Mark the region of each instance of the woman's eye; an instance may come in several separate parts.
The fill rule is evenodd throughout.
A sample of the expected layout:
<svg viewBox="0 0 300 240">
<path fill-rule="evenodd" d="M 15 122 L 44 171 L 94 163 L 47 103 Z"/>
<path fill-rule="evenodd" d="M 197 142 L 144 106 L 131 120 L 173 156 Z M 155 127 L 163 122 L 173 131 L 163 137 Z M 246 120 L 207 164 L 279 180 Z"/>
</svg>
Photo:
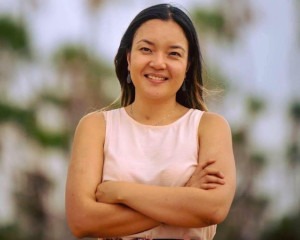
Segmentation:
<svg viewBox="0 0 300 240">
<path fill-rule="evenodd" d="M 181 54 L 178 52 L 171 52 L 170 55 L 173 56 L 181 57 Z"/>
<path fill-rule="evenodd" d="M 143 47 L 139 49 L 142 50 L 140 51 L 147 53 L 151 52 L 151 50 L 149 48 Z"/>
</svg>

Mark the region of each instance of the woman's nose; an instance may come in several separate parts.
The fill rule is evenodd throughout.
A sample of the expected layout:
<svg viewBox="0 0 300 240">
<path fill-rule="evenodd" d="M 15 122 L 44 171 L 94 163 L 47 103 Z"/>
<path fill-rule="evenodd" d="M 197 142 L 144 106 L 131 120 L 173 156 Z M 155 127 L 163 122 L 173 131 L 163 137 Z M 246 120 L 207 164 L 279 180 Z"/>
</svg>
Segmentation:
<svg viewBox="0 0 300 240">
<path fill-rule="evenodd" d="M 164 54 L 156 54 L 156 56 L 155 54 L 151 60 L 150 65 L 150 66 L 156 69 L 164 69 L 166 68 L 166 64 L 165 59 L 163 55 Z"/>
</svg>

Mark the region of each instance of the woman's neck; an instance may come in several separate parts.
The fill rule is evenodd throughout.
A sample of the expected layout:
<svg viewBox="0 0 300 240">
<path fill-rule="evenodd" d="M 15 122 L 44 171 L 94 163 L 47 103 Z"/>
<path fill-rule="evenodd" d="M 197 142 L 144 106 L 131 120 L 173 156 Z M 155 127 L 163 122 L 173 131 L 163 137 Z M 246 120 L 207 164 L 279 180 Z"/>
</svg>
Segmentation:
<svg viewBox="0 0 300 240">
<path fill-rule="evenodd" d="M 133 119 L 141 123 L 149 125 L 163 125 L 168 124 L 172 122 L 178 118 L 181 114 L 183 110 L 183 107 L 175 101 L 175 99 L 167 101 L 161 101 L 157 102 L 153 101 L 144 101 L 137 99 L 131 104 L 127 107 L 127 111 Z"/>
</svg>

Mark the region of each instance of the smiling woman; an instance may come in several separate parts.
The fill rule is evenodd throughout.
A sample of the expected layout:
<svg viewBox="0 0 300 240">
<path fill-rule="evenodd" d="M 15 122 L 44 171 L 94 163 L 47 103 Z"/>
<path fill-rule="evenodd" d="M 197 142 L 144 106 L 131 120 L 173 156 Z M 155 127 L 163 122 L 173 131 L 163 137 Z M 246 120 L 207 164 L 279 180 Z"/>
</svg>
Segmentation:
<svg viewBox="0 0 300 240">
<path fill-rule="evenodd" d="M 133 19 L 122 39 L 115 60 L 116 73 L 122 89 L 121 108 L 90 113 L 79 122 L 74 139 L 66 189 L 66 214 L 71 231 L 78 237 L 96 237 L 106 239 L 197 239 L 208 240 L 213 239 L 216 231 L 216 225 L 224 220 L 230 208 L 235 190 L 235 166 L 229 125 L 224 118 L 216 114 L 208 112 L 203 101 L 203 90 L 201 57 L 196 31 L 189 17 L 181 10 L 169 4 L 159 4 L 143 10 Z"/>
<path fill-rule="evenodd" d="M 154 19 L 146 22 L 137 30 L 133 41 L 131 51 L 128 52 L 127 57 L 128 67 L 135 90 L 136 95 L 134 105 L 138 109 L 140 104 L 142 106 L 144 101 L 150 101 L 157 100 L 161 101 L 161 98 L 170 99 L 170 106 L 174 105 L 175 101 L 171 100 L 182 85 L 187 71 L 188 62 L 188 58 L 187 54 L 188 50 L 188 42 L 182 29 L 178 24 L 171 20 L 166 20 Z M 143 121 L 142 117 L 140 120 Z"/>
</svg>

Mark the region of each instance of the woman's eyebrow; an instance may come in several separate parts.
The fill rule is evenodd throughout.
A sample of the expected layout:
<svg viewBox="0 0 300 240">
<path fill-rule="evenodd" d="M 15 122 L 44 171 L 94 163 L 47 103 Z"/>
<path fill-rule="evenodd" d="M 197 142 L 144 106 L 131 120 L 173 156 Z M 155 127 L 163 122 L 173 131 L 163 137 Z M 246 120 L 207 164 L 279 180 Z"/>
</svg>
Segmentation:
<svg viewBox="0 0 300 240">
<path fill-rule="evenodd" d="M 180 49 L 185 52 L 187 51 L 181 46 L 179 45 L 173 45 L 169 47 L 172 49 Z"/>
<path fill-rule="evenodd" d="M 148 44 L 151 45 L 156 45 L 154 43 L 146 39 L 142 39 L 137 42 L 138 43 L 143 42 Z"/>
<path fill-rule="evenodd" d="M 154 46 L 155 44 L 149 40 L 145 39 L 142 39 L 138 41 L 137 40 L 137 44 L 143 42 L 148 44 Z M 186 52 L 185 48 L 180 45 L 171 45 L 170 48 L 173 49 L 181 49 L 182 51 Z"/>
</svg>

